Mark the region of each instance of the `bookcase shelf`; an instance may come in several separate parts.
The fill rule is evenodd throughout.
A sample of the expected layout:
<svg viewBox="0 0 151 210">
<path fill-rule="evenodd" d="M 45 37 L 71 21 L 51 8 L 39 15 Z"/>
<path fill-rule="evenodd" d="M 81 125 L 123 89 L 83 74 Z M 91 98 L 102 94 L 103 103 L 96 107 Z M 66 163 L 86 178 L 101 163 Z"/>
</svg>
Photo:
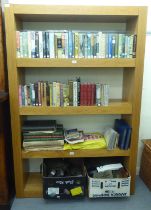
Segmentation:
<svg viewBox="0 0 151 210">
<path fill-rule="evenodd" d="M 24 107 L 20 107 L 19 110 L 20 115 L 90 115 L 109 114 L 132 114 L 132 104 L 129 102 L 113 102 L 109 103 L 109 106 L 81 106 L 73 107 L 75 106 L 65 107 L 57 107 L 41 106 L 31 107 L 33 106 Z"/>
<path fill-rule="evenodd" d="M 59 157 L 66 158 L 70 158 L 87 157 L 106 157 L 119 156 L 123 156 L 128 157 L 130 154 L 130 150 L 121 150 L 117 148 L 118 149 L 111 150 L 101 149 L 83 150 L 68 150 L 64 151 L 60 150 L 56 151 L 28 151 L 22 150 L 22 157 L 23 159 L 34 158 L 55 158 Z"/>
<path fill-rule="evenodd" d="M 27 196 L 27 198 L 34 197 L 42 197 L 42 175 L 39 173 L 38 173 L 32 172 L 34 173 L 30 173 L 26 174 L 26 180 L 24 188 L 24 195 L 25 199 Z"/>
<path fill-rule="evenodd" d="M 125 166 L 129 171 L 131 176 L 131 193 L 134 193 L 135 189 L 136 163 L 139 128 L 141 97 L 142 83 L 144 62 L 145 40 L 147 9 L 146 7 L 124 7 L 78 6 L 68 6 L 26 5 L 6 5 L 5 10 L 6 37 L 7 51 L 7 57 L 9 84 L 9 89 L 11 116 L 14 165 L 15 175 L 16 197 L 42 197 L 42 182 L 41 175 L 37 173 L 25 173 L 25 167 L 30 158 L 55 158 L 60 157 L 64 158 L 97 157 L 121 157 Z M 137 35 L 136 58 L 93 59 L 58 59 L 20 58 L 16 58 L 16 31 L 21 31 L 28 22 L 34 31 L 33 23 L 35 22 L 38 28 L 35 30 L 52 30 L 51 26 L 43 29 L 38 26 L 38 22 L 45 22 L 47 26 L 54 21 L 57 27 L 57 22 L 66 26 L 70 24 L 69 30 L 76 29 L 72 23 L 81 24 L 93 25 L 100 23 L 107 26 L 108 30 L 110 31 L 112 23 L 115 23 L 119 28 L 114 30 L 119 34 L 119 29 L 124 26 L 124 33 L 131 35 Z M 107 151 L 106 149 L 98 150 L 54 151 L 41 151 L 29 152 L 22 150 L 21 143 L 21 127 L 23 119 L 29 116 L 60 116 L 60 118 L 67 115 L 71 116 L 82 115 L 120 115 L 132 128 L 130 150 L 122 150 L 116 149 L 112 151 Z M 33 70 L 40 67 L 49 69 L 54 72 L 54 68 L 65 70 L 66 73 L 74 68 L 74 72 L 76 75 L 76 67 L 86 75 L 88 71 L 85 70 L 91 67 L 89 70 L 93 72 L 93 67 L 99 69 L 101 74 L 101 68 L 104 74 L 110 77 L 111 71 L 103 71 L 106 67 L 119 69 L 122 79 L 122 92 L 121 101 L 111 101 L 108 106 L 103 106 L 99 107 L 95 106 L 63 107 L 34 107 L 30 106 L 26 107 L 19 107 L 19 97 L 18 88 L 20 84 L 24 84 L 26 78 L 26 74 L 31 74 L 32 76 L 38 72 Z M 39 69 L 41 71 L 37 79 L 44 73 Z M 67 66 L 67 72 L 65 69 Z"/>
<path fill-rule="evenodd" d="M 136 59 L 134 58 L 129 59 L 125 58 L 104 59 L 97 59 L 99 58 L 91 59 L 83 59 L 85 58 L 77 59 L 60 59 L 38 58 L 32 59 L 34 58 L 17 58 L 17 67 L 100 67 L 135 67 Z"/>
</svg>

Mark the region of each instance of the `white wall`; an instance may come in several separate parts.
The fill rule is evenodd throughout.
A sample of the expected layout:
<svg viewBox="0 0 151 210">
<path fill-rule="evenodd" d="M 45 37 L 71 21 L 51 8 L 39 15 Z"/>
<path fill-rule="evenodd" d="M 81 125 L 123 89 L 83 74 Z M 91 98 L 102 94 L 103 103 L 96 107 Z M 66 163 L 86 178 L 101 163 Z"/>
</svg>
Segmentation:
<svg viewBox="0 0 151 210">
<path fill-rule="evenodd" d="M 7 3 L 28 4 L 41 4 L 70 5 L 91 5 L 112 6 L 142 6 L 148 6 L 148 11 L 147 30 L 146 41 L 145 62 L 144 71 L 143 84 L 142 97 L 141 118 L 140 125 L 139 140 L 138 153 L 137 172 L 139 169 L 140 159 L 143 146 L 142 142 L 141 141 L 142 139 L 151 138 L 151 126 L 150 128 L 151 122 L 151 113 L 150 109 L 151 105 L 151 95 L 150 97 L 151 89 L 150 81 L 151 75 L 151 2 L 148 1 L 150 0 L 122 0 L 124 1 L 119 0 L 115 1 L 116 0 L 108 0 L 104 1 L 96 0 L 77 0 L 73 2 L 70 0 L 54 0 L 56 1 L 50 3 L 50 1 L 48 0 L 3 0 L 1 1 Z M 31 161 L 33 169 L 33 170 L 40 166 L 33 160 Z"/>
</svg>

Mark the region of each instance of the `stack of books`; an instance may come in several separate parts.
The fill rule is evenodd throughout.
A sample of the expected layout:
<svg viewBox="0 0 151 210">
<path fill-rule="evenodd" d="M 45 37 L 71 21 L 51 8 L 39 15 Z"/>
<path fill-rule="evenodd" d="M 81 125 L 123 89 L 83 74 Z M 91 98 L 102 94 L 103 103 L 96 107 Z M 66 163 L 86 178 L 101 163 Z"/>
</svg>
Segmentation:
<svg viewBox="0 0 151 210">
<path fill-rule="evenodd" d="M 56 121 L 54 120 L 25 120 L 22 127 L 23 141 L 23 148 L 26 150 L 31 151 L 50 150 L 62 150 L 64 145 L 64 132 L 63 125 L 61 124 L 56 124 Z"/>
<path fill-rule="evenodd" d="M 130 146 L 131 140 L 131 135 L 132 129 L 131 127 L 125 120 L 121 119 L 116 119 L 115 122 L 114 128 L 119 134 L 118 147 L 121 149 L 127 150 Z"/>
</svg>

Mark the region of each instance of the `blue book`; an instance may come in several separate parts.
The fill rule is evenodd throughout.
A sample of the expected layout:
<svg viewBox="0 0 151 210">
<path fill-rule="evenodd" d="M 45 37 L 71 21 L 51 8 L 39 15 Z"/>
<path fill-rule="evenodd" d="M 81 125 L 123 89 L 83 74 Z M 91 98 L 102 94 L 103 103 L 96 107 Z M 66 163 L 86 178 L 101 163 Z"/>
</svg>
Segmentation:
<svg viewBox="0 0 151 210">
<path fill-rule="evenodd" d="M 118 145 L 120 149 L 124 149 L 125 150 L 129 148 L 131 135 L 131 130 L 132 130 L 130 126 L 127 123 L 127 122 L 122 119 L 116 119 L 115 122 L 115 129 L 119 134 L 119 140 Z"/>
<path fill-rule="evenodd" d="M 72 58 L 73 56 L 73 38 L 72 31 L 69 31 L 68 34 L 68 58 Z"/>
<path fill-rule="evenodd" d="M 121 122 L 124 123 L 122 124 L 126 126 L 127 130 L 126 136 L 124 144 L 124 149 L 127 150 L 130 146 L 130 142 L 132 129 L 127 122 L 122 119 L 121 118 Z"/>
<path fill-rule="evenodd" d="M 124 144 L 126 136 L 127 128 L 126 129 L 125 124 L 124 126 L 120 119 L 116 119 L 115 121 L 115 125 L 114 129 L 119 133 L 119 137 L 118 146 L 120 149 L 124 149 Z"/>
<path fill-rule="evenodd" d="M 108 37 L 108 58 L 112 58 L 112 34 L 109 34 Z"/>
</svg>

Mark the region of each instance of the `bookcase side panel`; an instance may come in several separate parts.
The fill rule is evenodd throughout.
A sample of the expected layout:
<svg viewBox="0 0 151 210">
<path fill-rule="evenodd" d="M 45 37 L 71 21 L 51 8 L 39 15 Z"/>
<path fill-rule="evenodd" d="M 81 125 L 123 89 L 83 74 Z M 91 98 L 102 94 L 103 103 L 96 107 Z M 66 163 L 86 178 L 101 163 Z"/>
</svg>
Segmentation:
<svg viewBox="0 0 151 210">
<path fill-rule="evenodd" d="M 130 154 L 130 168 L 132 180 L 131 183 L 131 193 L 134 193 L 135 187 L 136 166 L 137 155 L 138 143 L 139 133 L 140 113 L 141 103 L 142 85 L 143 75 L 144 61 L 145 43 L 146 29 L 146 25 L 147 9 L 144 7 L 143 7 L 139 9 L 138 24 L 137 35 L 137 39 L 136 58 L 136 65 L 134 77 L 133 101 L 132 102 L 133 109 L 132 120 L 132 138 Z"/>
<path fill-rule="evenodd" d="M 21 156 L 21 130 L 20 123 L 19 108 L 18 103 L 19 105 L 18 98 L 18 77 L 16 65 L 16 41 L 15 43 L 16 37 L 15 19 L 14 16 L 12 6 L 10 6 L 5 8 L 5 21 L 6 35 L 7 55 L 8 72 L 9 86 L 10 107 L 11 111 L 11 123 L 12 131 L 13 151 L 15 175 L 16 197 L 23 197 L 24 177 L 23 168 L 23 164 Z"/>
</svg>

